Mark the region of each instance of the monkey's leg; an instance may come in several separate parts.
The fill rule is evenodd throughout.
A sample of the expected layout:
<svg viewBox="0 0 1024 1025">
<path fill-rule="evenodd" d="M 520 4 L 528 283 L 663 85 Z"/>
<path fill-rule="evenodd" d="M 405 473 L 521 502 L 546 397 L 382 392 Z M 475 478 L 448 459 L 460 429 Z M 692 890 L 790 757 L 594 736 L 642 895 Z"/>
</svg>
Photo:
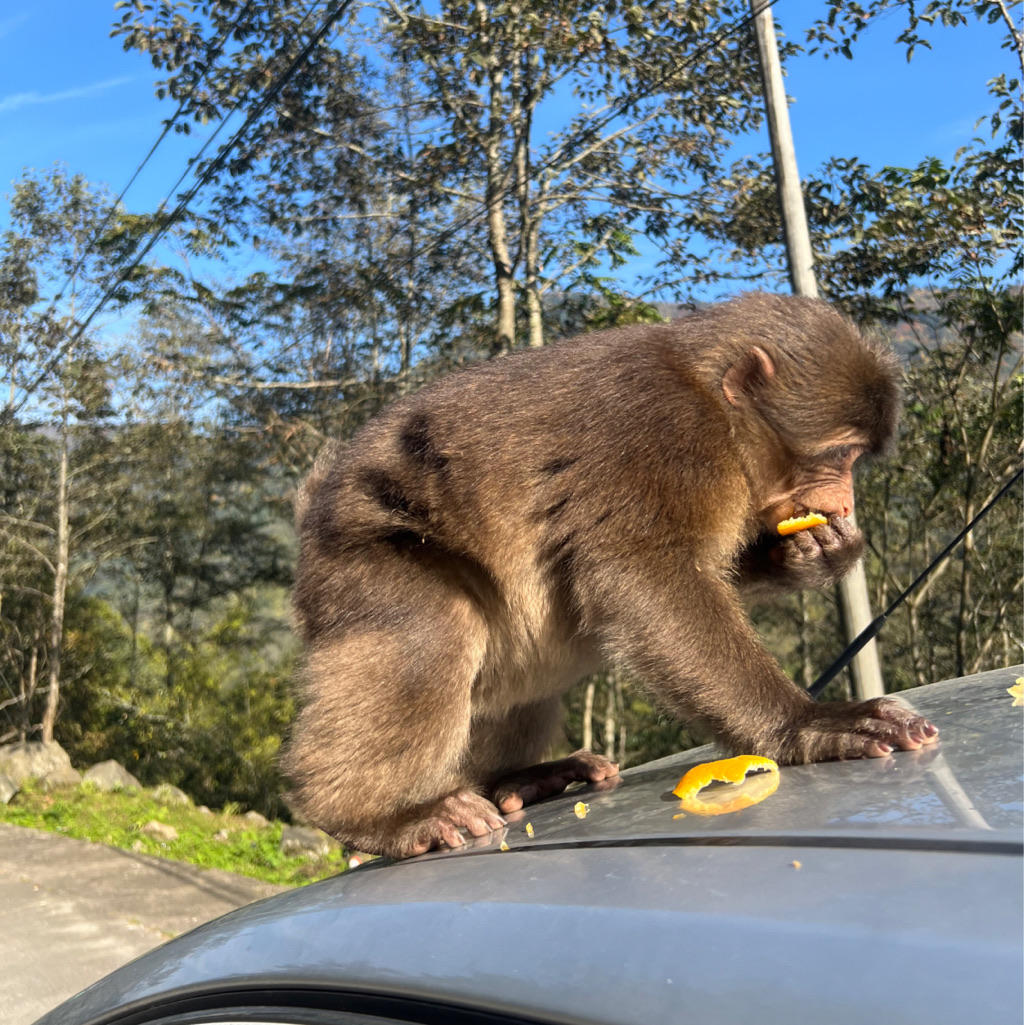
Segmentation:
<svg viewBox="0 0 1024 1025">
<path fill-rule="evenodd" d="M 310 821 L 356 849 L 406 857 L 445 843 L 453 847 L 463 843 L 460 828 L 479 836 L 504 824 L 494 805 L 479 794 L 463 768 L 471 723 L 471 689 L 486 647 L 486 626 L 466 595 L 427 568 L 383 554 L 369 567 L 360 567 L 360 590 L 346 589 L 352 578 L 339 579 L 339 595 L 358 593 L 358 620 L 333 635 L 311 640 L 304 675 L 305 698 L 284 763 L 297 804 Z"/>
</svg>

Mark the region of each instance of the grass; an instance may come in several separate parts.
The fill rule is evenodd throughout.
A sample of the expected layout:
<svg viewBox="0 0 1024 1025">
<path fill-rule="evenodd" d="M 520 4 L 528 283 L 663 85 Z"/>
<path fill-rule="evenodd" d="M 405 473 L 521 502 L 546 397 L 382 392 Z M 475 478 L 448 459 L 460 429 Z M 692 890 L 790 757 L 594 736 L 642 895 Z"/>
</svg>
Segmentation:
<svg viewBox="0 0 1024 1025">
<path fill-rule="evenodd" d="M 259 828 L 228 809 L 218 812 L 201 811 L 194 806 L 161 803 L 148 791 L 131 789 L 103 792 L 88 783 L 46 791 L 28 781 L 8 805 L 0 805 L 0 822 L 42 829 L 77 838 L 211 868 L 221 869 L 285 886 L 299 885 L 342 872 L 346 866 L 341 848 L 335 846 L 327 856 L 320 858 L 284 855 L 279 848 L 283 824 L 277 821 Z M 142 826 L 153 820 L 175 827 L 178 839 L 165 842 L 142 832 Z"/>
</svg>

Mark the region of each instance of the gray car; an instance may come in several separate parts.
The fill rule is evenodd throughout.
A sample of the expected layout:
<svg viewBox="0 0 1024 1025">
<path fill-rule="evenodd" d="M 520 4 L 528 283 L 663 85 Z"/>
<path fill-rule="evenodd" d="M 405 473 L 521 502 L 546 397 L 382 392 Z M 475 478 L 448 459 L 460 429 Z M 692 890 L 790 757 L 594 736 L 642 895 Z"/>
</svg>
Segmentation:
<svg viewBox="0 0 1024 1025">
<path fill-rule="evenodd" d="M 44 1016 L 38 1025 L 135 1025 L 139 1023 L 504 1023 L 508 1022 L 767 1025 L 928 1022 L 1021 1025 L 1022 1010 L 1022 713 L 1008 693 L 1022 666 L 925 687 L 902 695 L 943 731 L 936 747 L 880 759 L 783 768 L 777 792 L 750 808 L 709 818 L 684 812 L 670 791 L 687 768 L 716 754 L 701 748 L 626 771 L 613 789 L 576 791 L 529 808 L 500 837 L 394 864 L 379 862 L 241 909 L 150 952 Z M 589 806 L 583 819 L 573 809 L 580 800 Z"/>
</svg>

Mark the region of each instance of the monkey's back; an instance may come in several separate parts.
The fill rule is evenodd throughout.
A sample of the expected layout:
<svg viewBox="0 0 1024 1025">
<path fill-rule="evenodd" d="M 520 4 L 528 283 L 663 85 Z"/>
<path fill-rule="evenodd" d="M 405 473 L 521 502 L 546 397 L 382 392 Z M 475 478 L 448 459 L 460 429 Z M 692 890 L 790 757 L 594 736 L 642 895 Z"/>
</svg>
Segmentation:
<svg viewBox="0 0 1024 1025">
<path fill-rule="evenodd" d="M 303 488 L 298 513 L 301 548 L 295 606 L 307 638 L 328 627 L 332 616 L 352 616 L 345 603 L 360 601 L 360 567 L 371 552 L 385 550 L 413 563 L 458 566 L 475 597 L 501 629 L 538 649 L 550 649 L 554 636 L 576 632 L 571 578 L 582 560 L 614 562 L 622 547 L 643 545 L 652 558 L 677 557 L 690 538 L 704 552 L 716 549 L 707 536 L 718 534 L 721 560 L 726 562 L 742 531 L 746 509 L 712 510 L 695 490 L 704 476 L 692 469 L 706 465 L 726 466 L 742 493 L 742 468 L 729 458 L 729 429 L 719 400 L 690 372 L 678 323 L 610 330 L 511 355 L 459 371 L 386 408 L 346 443 L 323 455 Z"/>
</svg>

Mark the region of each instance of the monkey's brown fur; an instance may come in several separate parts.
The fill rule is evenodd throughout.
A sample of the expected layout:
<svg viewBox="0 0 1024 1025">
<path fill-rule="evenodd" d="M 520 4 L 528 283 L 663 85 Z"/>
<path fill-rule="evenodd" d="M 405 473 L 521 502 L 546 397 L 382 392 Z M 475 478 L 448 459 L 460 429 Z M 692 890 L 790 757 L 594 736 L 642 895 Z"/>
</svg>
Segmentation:
<svg viewBox="0 0 1024 1025">
<path fill-rule="evenodd" d="M 301 490 L 296 507 L 301 546 L 294 603 L 306 649 L 302 709 L 284 762 L 301 809 L 312 822 L 356 848 L 402 856 L 460 840 L 460 827 L 478 835 L 501 824 L 500 813 L 577 780 L 612 776 L 617 767 L 588 753 L 522 775 L 541 758 L 557 726 L 560 695 L 582 676 L 611 661 L 629 667 L 668 712 L 704 720 L 727 745 L 791 762 L 886 753 L 931 742 L 937 730 L 890 702 L 816 704 L 788 680 L 758 641 L 741 607 L 740 588 L 821 585 L 839 578 L 858 558 L 863 543 L 847 522 L 850 468 L 859 453 L 882 450 L 894 433 L 899 409 L 894 359 L 823 303 L 804 299 L 752 294 L 668 325 L 631 327 L 592 334 L 460 371 L 384 410 L 351 441 L 324 452 Z M 784 539 L 771 536 L 774 522 L 811 507 L 830 515 L 830 525 Z"/>
</svg>

